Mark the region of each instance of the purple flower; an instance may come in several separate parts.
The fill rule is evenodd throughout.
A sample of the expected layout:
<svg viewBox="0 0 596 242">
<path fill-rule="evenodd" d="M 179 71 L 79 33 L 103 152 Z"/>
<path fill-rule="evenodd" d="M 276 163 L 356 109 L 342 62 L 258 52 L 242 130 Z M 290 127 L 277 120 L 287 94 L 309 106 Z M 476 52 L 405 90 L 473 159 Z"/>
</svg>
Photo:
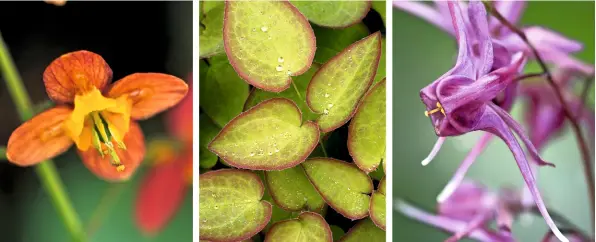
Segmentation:
<svg viewBox="0 0 596 242">
<path fill-rule="evenodd" d="M 556 32 L 548 29 L 536 26 L 531 26 L 522 29 L 528 39 L 537 49 L 541 56 L 546 62 L 554 64 L 561 68 L 573 69 L 581 72 L 585 74 L 590 74 L 594 72 L 593 66 L 583 63 L 570 55 L 579 51 L 583 48 L 582 44 L 574 40 L 567 38 Z M 455 32 L 451 22 L 451 17 L 448 10 L 447 3 L 443 1 L 435 1 L 434 6 L 420 2 L 394 1 L 393 5 L 397 8 L 404 10 L 425 20 L 445 31 L 450 34 L 455 36 Z M 499 63 L 504 61 L 499 59 L 506 56 L 506 52 L 514 53 L 520 51 L 526 53 L 526 55 L 531 56 L 532 52 L 519 36 L 512 32 L 495 18 L 491 16 L 488 21 L 490 34 L 493 39 L 493 45 L 498 46 L 495 50 L 495 62 Z M 525 8 L 526 3 L 523 1 L 495 1 L 493 7 L 512 24 L 517 24 Z M 458 5 L 465 7 L 466 3 L 458 1 Z M 466 28 L 470 28 L 469 23 L 465 22 Z M 465 20 L 467 18 L 464 13 Z"/>
<path fill-rule="evenodd" d="M 470 181 L 464 181 L 447 200 L 438 204 L 437 215 L 428 213 L 404 202 L 398 200 L 395 205 L 396 210 L 409 217 L 447 231 L 454 234 L 445 241 L 457 241 L 462 239 L 468 237 L 481 241 L 492 242 L 505 242 L 516 241 L 511 234 L 511 226 L 513 222 L 513 218 L 524 208 L 521 206 L 518 192 L 508 189 L 503 189 L 498 193 L 487 190 L 485 187 Z M 490 224 L 496 222 L 496 229 L 491 229 Z"/>
<path fill-rule="evenodd" d="M 556 226 L 547 211 L 539 191 L 529 163 L 520 145 L 515 137 L 514 132 L 519 136 L 528 150 L 531 157 L 540 165 L 553 165 L 542 160 L 534 146 L 526 135 L 522 127 L 504 110 L 492 102 L 499 94 L 504 92 L 523 68 L 525 64 L 525 57 L 524 52 L 515 53 L 506 65 L 494 67 L 494 59 L 493 42 L 489 33 L 486 10 L 479 1 L 471 1 L 468 7 L 467 19 L 463 15 L 459 4 L 455 2 L 447 2 L 458 45 L 458 54 L 455 66 L 442 76 L 420 91 L 421 100 L 427 107 L 426 115 L 430 117 L 435 133 L 440 137 L 428 158 L 423 161 L 423 165 L 427 164 L 438 151 L 445 138 L 449 136 L 456 136 L 475 131 L 484 131 L 497 136 L 505 142 L 513 154 L 525 182 L 538 208 L 547 224 L 558 238 L 565 239 Z"/>
</svg>

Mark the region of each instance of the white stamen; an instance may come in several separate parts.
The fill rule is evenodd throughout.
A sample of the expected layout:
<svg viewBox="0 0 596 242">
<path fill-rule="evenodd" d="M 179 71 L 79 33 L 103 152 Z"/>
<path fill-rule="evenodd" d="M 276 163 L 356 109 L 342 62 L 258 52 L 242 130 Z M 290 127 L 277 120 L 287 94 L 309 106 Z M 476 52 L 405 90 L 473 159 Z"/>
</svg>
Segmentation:
<svg viewBox="0 0 596 242">
<path fill-rule="evenodd" d="M 453 180 L 446 185 L 437 197 L 437 202 L 440 203 L 441 203 L 448 199 L 453 193 L 457 188 L 461 182 L 456 182 Z"/>
<path fill-rule="evenodd" d="M 425 166 L 429 164 L 434 158 L 437 154 L 446 138 L 444 137 L 439 137 L 433 148 L 428 156 L 421 162 L 422 166 Z"/>
</svg>

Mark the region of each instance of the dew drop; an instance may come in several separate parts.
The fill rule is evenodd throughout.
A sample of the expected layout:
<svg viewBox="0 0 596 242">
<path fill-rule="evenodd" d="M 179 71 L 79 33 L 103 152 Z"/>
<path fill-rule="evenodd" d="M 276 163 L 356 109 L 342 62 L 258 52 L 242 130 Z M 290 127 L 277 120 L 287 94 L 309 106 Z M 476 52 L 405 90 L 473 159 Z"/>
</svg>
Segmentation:
<svg viewBox="0 0 596 242">
<path fill-rule="evenodd" d="M 329 86 L 331 86 L 331 83 L 326 84 Z"/>
<path fill-rule="evenodd" d="M 275 151 L 277 154 L 279 151 L 279 149 L 276 148 Z"/>
<path fill-rule="evenodd" d="M 292 72 L 288 70 L 287 73 L 288 76 L 291 76 L 292 74 Z"/>
<path fill-rule="evenodd" d="M 270 155 L 274 154 L 272 152 L 268 152 L 268 155 L 272 156 Z"/>
<path fill-rule="evenodd" d="M 330 95 L 331 94 L 325 93 L 324 96 L 326 98 L 328 98 Z"/>
<path fill-rule="evenodd" d="M 255 32 L 256 30 L 256 28 L 252 28 L 252 32 Z"/>
<path fill-rule="evenodd" d="M 323 112 L 323 114 L 327 115 L 329 112 L 329 110 L 328 109 L 324 109 Z"/>
<path fill-rule="evenodd" d="M 282 65 L 278 65 L 276 68 L 277 71 L 279 72 L 283 70 L 283 66 Z"/>
<path fill-rule="evenodd" d="M 283 63 L 284 62 L 284 58 L 283 57 L 279 57 L 278 60 L 279 63 Z"/>
<path fill-rule="evenodd" d="M 331 103 L 329 103 L 328 106 L 328 108 L 332 108 L 334 105 Z"/>
<path fill-rule="evenodd" d="M 214 206 L 215 211 L 216 210 L 220 207 L 216 205 L 217 206 Z"/>
<path fill-rule="evenodd" d="M 349 192 L 350 190 L 352 189 L 348 187 L 349 188 L 347 188 Z"/>
<path fill-rule="evenodd" d="M 268 31 L 268 27 L 266 26 L 262 26 L 261 29 L 261 31 L 266 32 Z"/>
</svg>

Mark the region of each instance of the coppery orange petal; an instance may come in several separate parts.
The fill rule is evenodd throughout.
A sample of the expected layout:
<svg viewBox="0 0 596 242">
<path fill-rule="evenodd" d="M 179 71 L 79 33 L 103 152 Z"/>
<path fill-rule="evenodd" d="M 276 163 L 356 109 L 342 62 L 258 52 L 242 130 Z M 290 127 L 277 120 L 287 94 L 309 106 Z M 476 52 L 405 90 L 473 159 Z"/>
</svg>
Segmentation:
<svg viewBox="0 0 596 242">
<path fill-rule="evenodd" d="M 174 76 L 160 73 L 136 73 L 127 76 L 116 82 L 110 89 L 107 95 L 108 97 L 117 98 L 124 95 L 128 95 L 133 104 L 131 115 L 132 119 L 146 119 L 175 105 L 183 99 L 188 91 L 188 85 L 181 79 Z"/>
<path fill-rule="evenodd" d="M 193 132 L 193 122 L 192 115 L 193 111 L 192 92 L 192 83 L 188 92 L 181 102 L 168 112 L 167 119 L 167 125 L 169 132 L 186 144 L 192 144 Z"/>
<path fill-rule="evenodd" d="M 82 94 L 95 88 L 103 90 L 112 79 L 112 71 L 104 59 L 99 55 L 92 52 L 81 50 L 82 51 L 71 52 L 63 55 L 54 60 L 46 69 L 43 74 L 44 82 L 48 96 L 54 101 L 60 103 L 72 103 L 76 94 Z"/>
<path fill-rule="evenodd" d="M 24 123 L 13 132 L 9 139 L 7 147 L 7 159 L 11 162 L 20 166 L 28 166 L 36 164 L 44 160 L 52 158 L 66 151 L 73 143 L 71 139 L 64 132 L 62 126 L 63 121 L 68 118 L 72 110 L 69 106 L 57 106 L 41 113 Z"/>
<path fill-rule="evenodd" d="M 86 151 L 78 151 L 81 157 L 85 166 L 93 173 L 104 180 L 111 181 L 119 181 L 128 180 L 137 169 L 143 160 L 145 153 L 145 146 L 143 133 L 139 125 L 135 122 L 131 122 L 128 133 L 124 137 L 123 141 L 126 146 L 126 150 L 116 149 L 117 154 L 125 168 L 123 171 L 117 171 L 116 167 L 111 164 L 111 158 L 108 154 L 102 158 L 97 150 L 93 148 L 91 148 Z"/>
</svg>

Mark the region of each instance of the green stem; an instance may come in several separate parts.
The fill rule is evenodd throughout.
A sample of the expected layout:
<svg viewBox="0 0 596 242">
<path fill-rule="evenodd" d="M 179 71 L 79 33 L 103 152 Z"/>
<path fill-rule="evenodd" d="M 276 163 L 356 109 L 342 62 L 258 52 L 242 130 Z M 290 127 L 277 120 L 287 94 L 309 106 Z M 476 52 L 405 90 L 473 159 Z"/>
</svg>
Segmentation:
<svg viewBox="0 0 596 242">
<path fill-rule="evenodd" d="M 73 241 L 80 242 L 86 241 L 85 233 L 77 213 L 74 208 L 68 196 L 54 164 L 52 160 L 47 160 L 36 165 L 35 170 L 39 177 L 43 187 L 49 195 L 54 206 L 71 236 Z M 8 90 L 15 104 L 18 113 L 22 121 L 26 121 L 32 117 L 33 111 L 30 99 L 4 41 L 0 33 L 0 70 L 8 88 Z"/>
<path fill-rule="evenodd" d="M 0 147 L 0 160 L 5 160 L 7 159 L 6 154 L 6 148 L 7 147 L 4 146 Z"/>
<path fill-rule="evenodd" d="M 325 157 L 328 157 L 328 155 L 325 147 L 322 140 L 320 138 L 319 140 L 320 146 L 322 150 Z"/>
<path fill-rule="evenodd" d="M 302 97 L 294 81 L 291 82 L 294 89 L 300 100 L 304 102 L 305 101 Z"/>
</svg>

